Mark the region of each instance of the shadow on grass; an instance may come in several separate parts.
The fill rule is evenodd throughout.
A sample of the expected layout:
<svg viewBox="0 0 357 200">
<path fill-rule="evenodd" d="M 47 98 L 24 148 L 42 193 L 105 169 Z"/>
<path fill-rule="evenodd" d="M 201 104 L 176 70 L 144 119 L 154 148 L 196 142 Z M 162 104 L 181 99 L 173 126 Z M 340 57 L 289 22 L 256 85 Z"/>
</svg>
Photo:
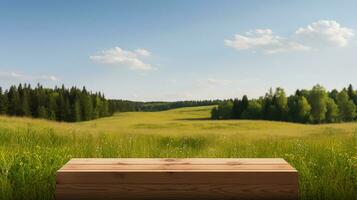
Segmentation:
<svg viewBox="0 0 357 200">
<path fill-rule="evenodd" d="M 183 121 L 202 121 L 204 120 L 209 121 L 207 120 L 211 121 L 213 119 L 209 118 L 179 118 L 176 120 Z"/>
</svg>

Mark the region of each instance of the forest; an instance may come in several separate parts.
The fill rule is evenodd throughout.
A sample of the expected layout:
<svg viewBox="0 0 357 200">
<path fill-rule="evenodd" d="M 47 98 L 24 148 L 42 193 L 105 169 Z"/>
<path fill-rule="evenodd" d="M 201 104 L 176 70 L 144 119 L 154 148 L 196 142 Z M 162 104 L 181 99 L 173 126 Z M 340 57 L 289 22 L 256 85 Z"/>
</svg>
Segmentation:
<svg viewBox="0 0 357 200">
<path fill-rule="evenodd" d="M 117 112 L 138 111 L 146 112 L 157 111 L 162 111 L 176 108 L 187 107 L 202 106 L 213 105 L 217 105 L 223 101 L 219 100 L 198 100 L 184 101 L 166 102 L 162 101 L 152 102 L 137 102 L 133 101 L 123 100 L 110 99 L 109 102 L 109 109 L 112 113 Z"/>
<path fill-rule="evenodd" d="M 72 122 L 85 121 L 112 115 L 116 112 L 141 111 L 158 111 L 167 110 L 175 108 L 186 107 L 212 105 L 219 105 L 211 110 L 211 119 L 256 119 L 305 123 L 322 123 L 345 122 L 356 120 L 357 114 L 357 91 L 353 89 L 352 85 L 339 91 L 335 89 L 330 91 L 319 85 L 315 85 L 311 90 L 296 90 L 295 94 L 287 96 L 283 88 L 270 89 L 264 96 L 254 99 L 250 99 L 245 95 L 240 99 L 189 101 L 163 102 L 145 102 L 111 99 L 106 99 L 103 93 L 89 91 L 84 87 L 80 89 L 76 87 L 66 88 L 64 86 L 52 88 L 45 88 L 38 83 L 33 89 L 30 84 L 20 84 L 17 86 L 13 85 L 9 89 L 3 90 L 0 86 L 0 114 L 11 116 L 19 116 L 48 119 L 51 120 Z"/>
<path fill-rule="evenodd" d="M 209 105 L 216 105 L 221 101 L 188 101 L 166 102 L 143 102 L 124 100 L 110 99 L 106 99 L 103 93 L 98 92 L 94 93 L 89 91 L 84 87 L 80 89 L 76 87 L 66 88 L 64 86 L 52 88 L 46 88 L 39 84 L 37 84 L 33 89 L 30 84 L 20 84 L 17 86 L 13 85 L 9 89 L 3 90 L 0 86 L 0 115 L 16 116 L 38 118 L 60 121 L 72 122 L 85 121 L 113 115 L 116 112 L 143 111 L 160 111 L 174 108 Z"/>
<path fill-rule="evenodd" d="M 76 122 L 89 120 L 107 116 L 110 115 L 108 102 L 102 93 L 94 93 L 87 91 L 85 87 L 81 89 L 74 87 L 68 89 L 64 87 L 46 88 L 39 84 L 33 89 L 30 84 L 20 84 L 17 86 L 13 85 L 9 89 L 4 91 L 0 86 L 0 114 L 12 116 L 20 116 L 46 119 L 60 121 Z"/>
<path fill-rule="evenodd" d="M 274 93 L 272 89 L 262 97 L 255 99 L 250 99 L 245 95 L 240 99 L 231 99 L 223 101 L 216 107 L 211 110 L 211 119 L 253 119 L 279 121 L 283 121 L 303 123 L 312 123 L 316 124 L 323 123 L 347 122 L 356 120 L 357 95 L 357 91 L 354 90 L 351 84 L 347 88 L 343 88 L 341 91 L 335 90 L 328 91 L 320 85 L 316 85 L 310 90 L 296 90 L 295 94 L 288 96 L 288 98 L 283 88 L 276 88 Z"/>
</svg>

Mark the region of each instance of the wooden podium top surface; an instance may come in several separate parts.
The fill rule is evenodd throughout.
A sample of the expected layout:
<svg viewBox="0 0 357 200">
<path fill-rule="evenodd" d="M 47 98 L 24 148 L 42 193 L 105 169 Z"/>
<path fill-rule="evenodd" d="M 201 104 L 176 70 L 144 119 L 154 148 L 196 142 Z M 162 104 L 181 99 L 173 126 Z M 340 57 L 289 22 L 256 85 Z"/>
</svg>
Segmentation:
<svg viewBox="0 0 357 200">
<path fill-rule="evenodd" d="M 59 170 L 58 171 L 59 173 L 64 172 L 298 172 L 282 158 L 244 158 L 240 159 L 230 158 L 188 158 L 186 159 L 162 158 L 98 158 L 92 159 L 84 158 L 77 158 L 72 159 Z"/>
</svg>

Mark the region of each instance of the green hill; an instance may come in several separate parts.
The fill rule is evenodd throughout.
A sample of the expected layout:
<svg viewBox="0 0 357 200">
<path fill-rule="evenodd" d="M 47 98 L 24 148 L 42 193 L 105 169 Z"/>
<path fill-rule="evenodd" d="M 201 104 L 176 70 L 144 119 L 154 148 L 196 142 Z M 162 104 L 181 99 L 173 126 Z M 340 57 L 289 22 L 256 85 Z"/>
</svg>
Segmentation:
<svg viewBox="0 0 357 200">
<path fill-rule="evenodd" d="M 63 123 L 26 118 L 0 117 L 0 199 L 53 199 L 55 171 L 72 157 L 283 157 L 299 170 L 300 176 L 301 199 L 354 199 L 357 195 L 357 123 L 349 123 L 318 125 L 309 125 L 281 122 L 238 120 L 227 120 L 221 121 L 209 120 L 211 106 L 183 108 L 159 112 L 135 112 L 119 113 L 114 116 L 91 121 L 76 123 Z"/>
</svg>

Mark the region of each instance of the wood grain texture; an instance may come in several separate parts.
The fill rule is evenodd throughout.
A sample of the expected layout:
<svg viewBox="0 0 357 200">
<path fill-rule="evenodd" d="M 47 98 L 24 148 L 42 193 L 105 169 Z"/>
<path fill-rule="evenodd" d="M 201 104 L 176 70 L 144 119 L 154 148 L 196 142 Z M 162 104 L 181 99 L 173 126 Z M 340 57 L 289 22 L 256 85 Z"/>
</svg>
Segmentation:
<svg viewBox="0 0 357 200">
<path fill-rule="evenodd" d="M 160 199 L 298 199 L 298 172 L 283 159 L 210 159 L 202 158 L 200 159 L 72 159 L 57 172 L 56 183 L 56 199 Z"/>
<path fill-rule="evenodd" d="M 156 164 L 184 164 L 193 165 L 197 164 L 201 165 L 203 164 L 207 165 L 212 164 L 230 165 L 241 164 L 261 164 L 265 165 L 284 164 L 288 164 L 285 160 L 281 158 L 243 158 L 239 159 L 229 158 L 221 158 L 217 159 L 207 158 L 196 158 L 186 159 L 168 158 L 164 159 L 156 158 L 149 158 L 145 159 L 139 158 L 125 158 L 121 159 L 111 158 L 93 159 L 81 158 L 75 158 L 70 160 L 67 164 L 128 164 L 126 165 L 135 164 L 145 165 Z"/>
<path fill-rule="evenodd" d="M 136 171 L 143 170 L 147 171 L 166 170 L 190 170 L 195 171 L 222 170 L 220 171 L 229 170 L 233 171 L 236 170 L 278 170 L 276 171 L 285 170 L 293 170 L 292 166 L 282 164 L 278 165 L 212 165 L 214 164 L 207 165 L 201 164 L 203 165 L 197 165 L 199 164 L 194 165 L 180 164 L 176 165 L 168 164 L 170 165 L 165 164 L 157 165 L 120 165 L 116 164 L 108 165 L 95 164 L 81 165 L 75 165 L 67 165 L 62 168 L 62 171 L 70 170 L 74 171 L 101 170 L 109 170 L 113 171 L 120 170 L 125 170 L 127 171 L 132 170 Z"/>
</svg>

